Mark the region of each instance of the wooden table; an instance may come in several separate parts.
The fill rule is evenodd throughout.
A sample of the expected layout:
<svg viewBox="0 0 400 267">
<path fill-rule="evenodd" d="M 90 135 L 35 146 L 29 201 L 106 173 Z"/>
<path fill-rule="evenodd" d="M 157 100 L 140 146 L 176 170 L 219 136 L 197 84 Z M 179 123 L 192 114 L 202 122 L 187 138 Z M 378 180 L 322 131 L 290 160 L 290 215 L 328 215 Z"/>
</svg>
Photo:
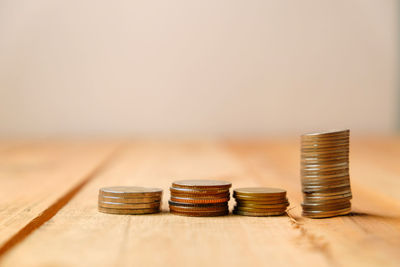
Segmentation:
<svg viewBox="0 0 400 267">
<path fill-rule="evenodd" d="M 352 215 L 327 219 L 309 219 L 301 217 L 301 205 L 302 198 L 299 176 L 299 143 L 297 138 L 244 141 L 68 141 L 0 141 L 0 266 L 237 266 L 400 266 L 400 137 L 381 138 L 352 138 L 351 153 L 351 179 L 354 198 Z M 230 180 L 234 187 L 251 186 L 266 186 L 286 188 L 291 205 L 290 216 L 257 218 L 232 215 L 212 218 L 198 218 L 175 216 L 168 213 L 167 201 L 171 182 L 177 179 L 203 179 L 207 178 Z M 112 185 L 136 185 L 161 187 L 165 190 L 162 213 L 154 215 L 131 216 L 102 214 L 97 211 L 98 188 Z"/>
</svg>

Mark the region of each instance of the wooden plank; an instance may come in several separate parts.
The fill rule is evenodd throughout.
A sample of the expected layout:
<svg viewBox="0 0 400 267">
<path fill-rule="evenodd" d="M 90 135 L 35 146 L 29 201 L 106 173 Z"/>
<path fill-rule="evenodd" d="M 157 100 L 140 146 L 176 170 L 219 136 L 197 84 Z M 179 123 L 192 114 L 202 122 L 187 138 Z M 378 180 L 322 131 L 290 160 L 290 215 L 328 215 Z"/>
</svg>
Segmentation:
<svg viewBox="0 0 400 267">
<path fill-rule="evenodd" d="M 191 178 L 219 178 L 231 180 L 236 186 L 261 185 L 261 181 L 253 177 L 232 154 L 219 145 L 210 143 L 178 144 L 157 144 L 145 143 L 132 146 L 110 168 L 94 179 L 67 205 L 47 223 L 4 257 L 2 266 L 34 266 L 51 265 L 76 266 L 147 266 L 151 265 L 164 266 L 203 266 L 211 264 L 217 266 L 250 266 L 272 264 L 312 265 L 325 266 L 330 264 L 319 251 L 309 250 L 309 240 L 299 240 L 300 231 L 292 226 L 288 217 L 260 218 L 242 217 L 233 215 L 216 218 L 196 218 L 176 216 L 165 212 L 157 215 L 139 216 L 114 216 L 97 212 L 97 196 L 99 187 L 111 185 L 132 185 L 159 186 L 167 190 L 174 179 Z M 168 210 L 166 201 L 168 192 L 164 198 L 164 210 Z"/>
<path fill-rule="evenodd" d="M 89 177 L 116 148 L 116 143 L 92 142 L 64 142 L 36 141 L 32 142 L 22 141 L 4 141 L 0 147 L 6 147 L 0 151 L 0 254 L 5 252 L 58 211 L 72 195 Z"/>
<path fill-rule="evenodd" d="M 364 152 L 366 142 L 354 142 L 351 155 L 351 175 L 354 198 L 353 202 L 355 213 L 351 216 L 317 220 L 302 218 L 300 204 L 302 199 L 299 177 L 299 153 L 298 142 L 293 140 L 273 140 L 264 142 L 190 143 L 141 143 L 130 146 L 111 166 L 90 182 L 62 209 L 50 220 L 4 256 L 1 262 L 1 266 L 36 266 L 41 265 L 90 266 L 130 265 L 145 266 L 149 265 L 202 266 L 206 265 L 227 266 L 271 265 L 322 266 L 398 266 L 400 262 L 400 220 L 399 195 L 388 186 L 396 185 L 395 177 L 400 177 L 394 157 L 399 153 L 392 148 L 387 161 L 381 160 L 379 164 L 373 164 L 376 159 L 385 155 L 385 149 L 378 146 L 369 146 L 368 151 L 375 152 L 376 157 Z M 290 212 L 295 221 L 287 217 L 252 218 L 231 215 L 219 218 L 194 218 L 175 216 L 166 212 L 157 215 L 139 216 L 115 216 L 96 212 L 98 187 L 110 185 L 132 185 L 159 186 L 167 190 L 173 180 L 181 178 L 218 178 L 233 181 L 234 187 L 247 186 L 275 186 L 287 188 L 292 208 Z M 168 192 L 164 198 L 163 210 L 167 210 Z M 380 183 L 380 177 L 391 182 Z"/>
</svg>

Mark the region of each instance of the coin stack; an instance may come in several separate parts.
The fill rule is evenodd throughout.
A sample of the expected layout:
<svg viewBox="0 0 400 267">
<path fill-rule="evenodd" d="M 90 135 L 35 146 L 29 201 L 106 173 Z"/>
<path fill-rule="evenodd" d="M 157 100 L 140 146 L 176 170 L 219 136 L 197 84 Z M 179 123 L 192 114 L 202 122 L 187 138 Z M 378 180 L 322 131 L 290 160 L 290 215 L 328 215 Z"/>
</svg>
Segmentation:
<svg viewBox="0 0 400 267">
<path fill-rule="evenodd" d="M 171 197 L 169 204 L 170 212 L 178 215 L 199 217 L 220 216 L 229 214 L 228 202 L 230 198 L 230 192 L 231 182 L 208 180 L 183 180 L 181 181 L 175 181 L 170 189 Z"/>
<path fill-rule="evenodd" d="M 352 197 L 349 174 L 349 142 L 350 130 L 343 130 L 341 131 L 335 131 L 305 134 L 301 138 L 301 178 L 304 200 L 302 204 L 303 210 L 303 216 L 314 218 L 324 218 L 348 214 L 351 210 L 351 205 L 350 201 Z"/>
<path fill-rule="evenodd" d="M 103 213 L 120 214 L 132 214 L 130 215 L 147 214 L 156 213 L 160 211 L 160 206 L 162 198 L 162 189 L 155 188 L 133 187 L 117 186 L 119 187 L 108 187 L 99 189 L 98 206 L 98 210 Z"/>
<path fill-rule="evenodd" d="M 276 188 L 253 187 L 251 188 L 244 188 L 234 189 L 233 196 L 236 201 L 236 205 L 234 208 L 233 213 L 238 215 L 262 217 L 263 216 L 274 216 L 286 214 L 286 210 L 289 205 L 285 190 Z"/>
</svg>

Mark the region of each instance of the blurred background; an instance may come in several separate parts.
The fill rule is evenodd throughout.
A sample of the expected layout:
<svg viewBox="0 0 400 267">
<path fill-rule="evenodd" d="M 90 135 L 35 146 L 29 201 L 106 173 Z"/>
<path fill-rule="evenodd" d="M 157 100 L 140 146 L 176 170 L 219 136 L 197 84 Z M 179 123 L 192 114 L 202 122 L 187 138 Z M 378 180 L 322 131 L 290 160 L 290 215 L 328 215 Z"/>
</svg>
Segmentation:
<svg viewBox="0 0 400 267">
<path fill-rule="evenodd" d="M 221 0 L 190 1 L 186 0 L 78 1 L 39 0 L 35 1 L 0 0 L 0 137 L 34 136 L 39 137 L 66 136 L 244 136 L 289 135 L 317 129 L 350 128 L 357 134 L 394 134 L 400 125 L 399 58 L 399 2 L 395 0 L 253 0 L 249 1 Z"/>
</svg>

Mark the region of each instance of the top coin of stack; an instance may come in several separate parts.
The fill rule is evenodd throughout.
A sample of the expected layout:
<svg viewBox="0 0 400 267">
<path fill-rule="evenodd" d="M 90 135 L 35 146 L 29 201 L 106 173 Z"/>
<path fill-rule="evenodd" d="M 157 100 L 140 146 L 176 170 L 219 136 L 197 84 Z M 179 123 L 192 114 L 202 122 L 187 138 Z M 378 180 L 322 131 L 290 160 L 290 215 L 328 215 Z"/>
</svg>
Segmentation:
<svg viewBox="0 0 400 267">
<path fill-rule="evenodd" d="M 341 131 L 336 131 L 306 134 L 301 136 L 301 178 L 304 201 L 302 204 L 303 210 L 303 216 L 314 218 L 322 218 L 348 214 L 351 210 L 351 205 L 350 201 L 352 197 L 349 174 L 349 140 L 350 130 L 343 130 Z"/>
<path fill-rule="evenodd" d="M 280 215 L 285 214 L 287 208 L 289 204 L 288 200 L 286 197 L 286 191 L 282 189 L 274 188 L 255 187 L 251 188 L 240 188 L 234 190 L 233 195 L 236 201 L 236 205 L 232 213 L 239 215 L 252 216 L 269 216 Z"/>
<path fill-rule="evenodd" d="M 208 180 L 183 180 L 181 181 L 175 181 L 170 189 L 171 194 L 171 198 L 169 202 L 170 212 L 179 215 L 200 217 L 217 216 L 225 215 L 229 213 L 228 202 L 230 198 L 229 188 L 231 187 L 231 182 Z"/>
<path fill-rule="evenodd" d="M 132 187 L 119 186 L 117 187 L 108 187 L 99 189 L 98 206 L 98 210 L 101 212 L 115 214 L 145 214 L 156 213 L 160 211 L 160 206 L 162 198 L 162 189 L 156 188 Z"/>
</svg>

